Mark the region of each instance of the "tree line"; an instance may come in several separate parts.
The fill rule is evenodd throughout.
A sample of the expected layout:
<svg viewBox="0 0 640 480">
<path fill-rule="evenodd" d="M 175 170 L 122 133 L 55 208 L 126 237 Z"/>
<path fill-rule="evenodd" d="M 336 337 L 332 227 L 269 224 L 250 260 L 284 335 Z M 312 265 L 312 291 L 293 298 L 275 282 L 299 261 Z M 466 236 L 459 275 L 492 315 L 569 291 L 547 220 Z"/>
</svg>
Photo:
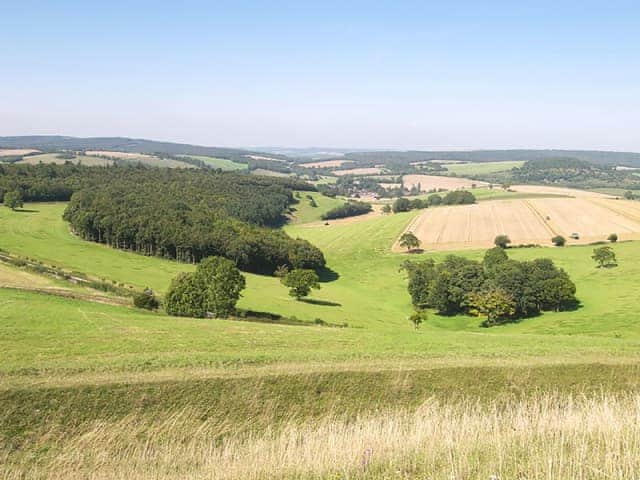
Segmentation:
<svg viewBox="0 0 640 480">
<path fill-rule="evenodd" d="M 348 201 L 342 205 L 334 208 L 326 212 L 321 216 L 322 220 L 338 219 L 360 215 L 368 213 L 372 211 L 372 206 L 368 203 L 356 201 Z"/>
<path fill-rule="evenodd" d="M 450 254 L 439 264 L 432 259 L 421 261 L 406 261 L 402 268 L 408 273 L 408 289 L 414 306 L 418 309 L 433 308 L 443 315 L 468 314 L 484 316 L 483 326 L 490 326 L 515 321 L 522 318 L 534 316 L 544 311 L 552 310 L 557 311 L 575 307 L 577 303 L 575 285 L 564 270 L 555 266 L 552 260 L 543 258 L 527 261 L 518 261 L 509 259 L 504 249 L 497 247 L 487 251 L 481 262 Z"/>
</svg>

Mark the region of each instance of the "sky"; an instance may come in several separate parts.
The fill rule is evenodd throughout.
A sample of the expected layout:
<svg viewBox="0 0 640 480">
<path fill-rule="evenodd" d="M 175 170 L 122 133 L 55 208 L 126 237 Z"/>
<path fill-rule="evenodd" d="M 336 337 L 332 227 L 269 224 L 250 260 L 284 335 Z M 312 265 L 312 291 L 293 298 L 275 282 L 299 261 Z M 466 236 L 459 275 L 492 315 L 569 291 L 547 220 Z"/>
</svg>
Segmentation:
<svg viewBox="0 0 640 480">
<path fill-rule="evenodd" d="M 565 148 L 640 151 L 640 2 L 634 1 L 377 1 L 140 1 L 0 0 L 0 135 L 57 134 L 75 136 L 125 136 L 217 146 L 255 147 L 259 146 L 412 149 Z"/>
</svg>

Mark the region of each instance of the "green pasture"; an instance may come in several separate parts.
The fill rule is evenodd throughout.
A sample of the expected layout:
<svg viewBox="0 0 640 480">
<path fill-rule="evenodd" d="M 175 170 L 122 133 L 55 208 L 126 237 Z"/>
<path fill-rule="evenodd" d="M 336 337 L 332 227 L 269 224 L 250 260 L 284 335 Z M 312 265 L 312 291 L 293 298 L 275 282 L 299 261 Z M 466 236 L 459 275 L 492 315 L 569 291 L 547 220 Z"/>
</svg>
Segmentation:
<svg viewBox="0 0 640 480">
<path fill-rule="evenodd" d="M 326 226 L 292 225 L 285 228 L 290 235 L 308 239 L 323 250 L 337 279 L 328 281 L 305 302 L 294 301 L 276 278 L 247 274 L 247 287 L 239 307 L 277 313 L 311 322 L 318 318 L 332 324 L 348 324 L 348 328 L 290 326 L 222 320 L 177 319 L 115 306 L 108 306 L 9 290 L 0 290 L 0 348 L 5 354 L 2 369 L 14 372 L 32 368 L 37 370 L 150 369 L 189 366 L 217 366 L 271 362 L 408 361 L 427 362 L 431 359 L 523 359 L 540 358 L 573 361 L 580 358 L 612 359 L 636 357 L 640 343 L 640 324 L 635 311 L 636 286 L 640 280 L 640 242 L 615 244 L 619 267 L 605 270 L 597 269 L 590 258 L 592 247 L 539 248 L 510 250 L 511 257 L 519 259 L 550 257 L 569 272 L 577 285 L 581 307 L 573 312 L 550 313 L 502 327 L 481 329 L 477 317 L 442 317 L 432 314 L 419 332 L 415 332 L 405 317 L 412 311 L 404 277 L 398 266 L 407 258 L 442 258 L 446 253 L 428 253 L 410 256 L 390 252 L 391 243 L 417 212 L 412 212 Z M 75 238 L 61 218 L 64 204 L 30 204 L 23 213 L 0 209 L 0 248 L 57 265 L 138 286 L 150 286 L 162 293 L 174 275 L 193 266 L 116 250 Z M 464 252 L 465 256 L 479 258 L 483 252 Z"/>
<path fill-rule="evenodd" d="M 227 171 L 242 170 L 247 170 L 247 164 L 240 163 L 227 159 L 207 156 L 195 155 L 179 155 L 185 157 L 194 158 L 202 161 L 210 167 L 219 169 Z"/>
<path fill-rule="evenodd" d="M 514 168 L 520 167 L 526 162 L 522 161 L 503 161 L 501 162 L 455 163 L 443 165 L 449 172 L 454 173 L 458 176 L 492 174 L 510 170 Z"/>
</svg>

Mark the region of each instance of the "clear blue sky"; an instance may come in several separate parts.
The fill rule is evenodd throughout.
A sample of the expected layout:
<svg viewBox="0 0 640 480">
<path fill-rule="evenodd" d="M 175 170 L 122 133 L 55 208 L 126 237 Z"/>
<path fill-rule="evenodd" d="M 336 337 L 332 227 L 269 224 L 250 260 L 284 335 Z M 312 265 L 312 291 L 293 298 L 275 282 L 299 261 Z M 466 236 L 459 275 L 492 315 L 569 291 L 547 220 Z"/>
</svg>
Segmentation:
<svg viewBox="0 0 640 480">
<path fill-rule="evenodd" d="M 595 148 L 640 151 L 640 4 L 636 1 L 507 1 L 501 2 L 419 1 L 210 1 L 206 2 L 34 1 L 0 0 L 0 135 L 59 134 L 82 136 L 118 135 L 216 145 L 249 146 L 263 145 L 386 148 Z"/>
</svg>

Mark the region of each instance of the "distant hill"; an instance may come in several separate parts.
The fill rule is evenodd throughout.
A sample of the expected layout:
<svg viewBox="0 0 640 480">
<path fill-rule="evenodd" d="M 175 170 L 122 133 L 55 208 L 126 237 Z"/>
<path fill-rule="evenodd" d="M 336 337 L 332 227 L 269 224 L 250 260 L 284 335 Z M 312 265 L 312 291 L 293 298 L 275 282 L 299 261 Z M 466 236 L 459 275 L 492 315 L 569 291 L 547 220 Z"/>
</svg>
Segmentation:
<svg viewBox="0 0 640 480">
<path fill-rule="evenodd" d="M 192 155 L 225 158 L 246 163 L 249 156 L 266 156 L 263 152 L 229 148 L 204 146 L 121 137 L 105 137 L 83 138 L 63 136 L 9 136 L 0 138 L 0 148 L 33 148 L 44 151 L 69 150 L 88 150 L 111 151 L 151 154 L 182 155 Z M 284 160 L 288 158 L 284 155 L 268 153 L 267 157 Z"/>
<path fill-rule="evenodd" d="M 348 152 L 341 158 L 353 160 L 360 164 L 373 164 L 377 163 L 406 164 L 414 162 L 433 160 L 454 160 L 474 162 L 515 161 L 531 161 L 564 158 L 570 158 L 580 160 L 599 165 L 617 165 L 633 167 L 640 167 L 640 153 L 630 152 L 596 151 L 588 150 L 476 150 L 472 151 L 390 151 L 368 152 Z"/>
</svg>

